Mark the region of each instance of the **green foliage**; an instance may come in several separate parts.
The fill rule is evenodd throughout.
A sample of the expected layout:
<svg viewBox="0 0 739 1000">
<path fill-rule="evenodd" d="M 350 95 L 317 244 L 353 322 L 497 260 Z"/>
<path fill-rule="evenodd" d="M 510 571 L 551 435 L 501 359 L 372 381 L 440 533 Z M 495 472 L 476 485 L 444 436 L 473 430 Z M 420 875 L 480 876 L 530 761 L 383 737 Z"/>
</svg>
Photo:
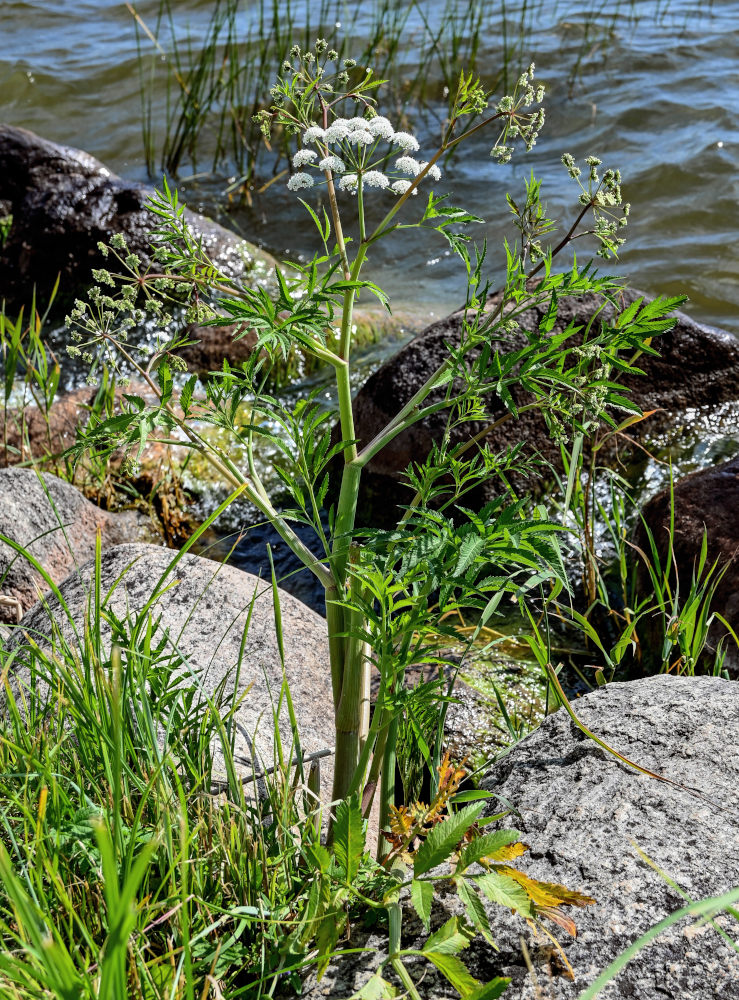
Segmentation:
<svg viewBox="0 0 739 1000">
<path fill-rule="evenodd" d="M 453 802 L 466 771 L 442 760 L 443 718 L 451 693 L 441 678 L 452 661 L 440 649 L 440 640 L 459 641 L 453 614 L 476 619 L 472 642 L 510 595 L 523 611 L 570 590 L 559 541 L 567 527 L 507 486 L 508 474 L 532 472 L 519 447 L 494 455 L 483 442 L 489 429 L 537 408 L 558 441 L 583 440 L 603 425 L 615 429 L 617 412 L 639 413 L 618 381 L 671 325 L 676 298 L 618 308 L 621 282 L 575 260 L 563 271 L 555 271 L 555 258 L 575 240 L 590 236 L 602 258 L 616 257 L 628 211 L 621 198 L 619 174 L 590 157 L 572 222 L 556 244 L 546 244 L 554 230 L 532 175 L 521 202 L 508 198 L 519 239 L 505 244 L 505 276 L 498 301 L 490 307 L 486 247 L 473 248 L 466 229 L 480 220 L 432 191 L 414 216 L 411 199 L 421 186 L 442 177 L 437 161 L 481 129 L 493 130 L 492 158 L 505 163 L 519 144 L 531 149 L 544 118 L 533 64 L 494 107 L 475 75 L 460 75 L 440 147 L 424 161 L 404 155 L 385 168 L 389 154 L 417 152 L 419 142 L 374 112 L 378 80 L 369 69 L 355 75 L 323 38 L 312 49 L 292 48 L 259 123 L 300 138 L 290 190 L 326 183 L 328 208 L 308 211 L 321 245 L 311 261 L 275 269 L 273 288 L 251 289 L 219 272 L 188 228 L 179 195 L 166 184 L 152 201 L 156 270 L 144 268 L 119 237 L 105 251 L 117 273 L 101 269 L 87 303 L 78 303 L 69 319 L 71 352 L 91 354 L 94 367 L 143 380 L 147 395 L 129 393 L 122 411 L 95 425 L 74 451 L 105 442 L 138 457 L 152 434 L 176 435 L 260 511 L 325 590 L 336 741 L 330 847 L 319 843 L 316 818 L 287 797 L 286 756 L 279 751 L 282 779 L 271 798 L 274 823 L 257 836 L 242 790 L 234 805 L 250 819 L 232 820 L 228 798 L 223 806 L 250 863 L 235 878 L 234 896 L 207 881 L 197 864 L 179 883 L 178 977 L 220 960 L 220 951 L 201 960 L 189 944 L 205 942 L 216 925 L 229 933 L 229 948 L 256 948 L 255 927 L 271 942 L 260 952 L 261 982 L 314 961 L 320 976 L 339 946 L 353 904 L 388 911 L 388 962 L 411 998 L 419 996 L 402 958 L 400 892 L 406 887 L 425 927 L 430 925 L 437 866 L 445 863 L 466 912 L 434 933 L 419 952 L 464 996 L 497 996 L 505 983 L 478 984 L 457 957 L 476 932 L 491 940 L 482 896 L 533 921 L 547 916 L 572 933 L 575 926 L 559 907 L 591 902 L 582 893 L 531 879 L 508 863 L 527 848 L 507 835 L 484 832 L 483 800 Z M 458 257 L 469 279 L 460 337 L 434 373 L 372 440 L 361 444 L 352 409 L 353 306 L 361 293 L 388 303 L 382 290 L 364 276 L 371 246 L 400 228 L 433 228 Z M 390 531 L 357 528 L 355 522 L 363 471 L 377 454 L 413 424 L 442 413 L 445 429 L 428 457 L 403 472 L 415 493 Z M 183 306 L 201 322 L 235 322 L 238 336 L 255 329 L 258 342 L 249 362 L 212 374 L 203 388 L 181 378 L 177 351 L 186 342 L 169 313 Z M 183 819 L 164 872 L 187 871 L 203 813 L 187 811 L 189 787 L 203 788 L 210 761 L 202 729 L 195 747 L 175 742 L 178 767 L 164 769 Z M 338 410 L 330 415 L 313 397 L 286 404 L 268 391 L 272 371 L 297 350 L 332 369 Z M 431 804 L 394 801 L 398 740 L 411 732 L 431 780 Z M 555 331 L 560 299 L 596 294 L 616 308 L 610 319 Z M 264 439 L 276 450 L 289 505 L 279 510 L 259 475 L 254 445 Z M 156 703 L 174 712 L 166 732 L 188 734 L 188 721 L 207 709 L 188 688 L 182 705 L 166 696 Z M 378 796 L 380 816 L 379 868 L 365 857 L 365 822 Z M 153 347 L 138 349 L 128 344 L 129 331 L 148 314 L 161 330 Z M 132 637 L 121 624 L 118 645 L 133 657 L 143 636 L 151 661 L 151 628 L 138 622 Z M 473 489 L 492 479 L 501 483 L 498 496 L 477 511 L 462 502 Z M 372 197 L 392 198 L 374 230 L 367 225 L 366 200 Z M 538 330 L 519 329 L 518 317 L 535 306 L 544 316 Z M 215 446 L 203 431 L 209 423 L 227 433 L 234 447 Z M 410 689 L 405 676 L 420 666 L 439 675 Z M 347 231 L 343 197 L 356 199 L 357 230 Z M 173 903 L 161 886 L 145 886 L 144 899 Z M 577 454 L 566 487 L 567 507 L 577 492 Z M 484 429 L 458 443 L 452 432 L 473 422 Z M 295 521 L 314 531 L 316 547 L 307 546 L 294 529 Z M 549 670 L 549 652 L 534 625 L 535 651 Z M 380 974 L 368 994 L 393 995 Z M 370 712 L 370 670 L 379 676 L 378 694 Z M 289 689 L 280 693 L 297 740 Z M 337 477 L 336 504 L 326 509 L 331 475 Z M 112 840 L 124 854 L 131 844 L 118 830 Z M 162 946 L 154 964 L 163 967 L 173 953 Z M 280 628 L 279 593 L 273 576 L 276 626 Z M 578 166 L 565 157 L 568 172 L 578 180 Z M 219 900 L 217 919 L 205 888 Z M 220 864 L 243 863 L 241 851 Z M 250 862 L 258 859 L 270 885 Z"/>
</svg>

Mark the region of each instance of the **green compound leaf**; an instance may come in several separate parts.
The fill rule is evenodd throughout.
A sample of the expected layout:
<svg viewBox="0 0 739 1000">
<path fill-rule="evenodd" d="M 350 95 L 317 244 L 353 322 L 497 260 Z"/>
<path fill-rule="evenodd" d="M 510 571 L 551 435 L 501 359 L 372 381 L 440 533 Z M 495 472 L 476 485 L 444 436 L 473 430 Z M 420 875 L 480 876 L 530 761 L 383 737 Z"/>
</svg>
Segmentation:
<svg viewBox="0 0 739 1000">
<path fill-rule="evenodd" d="M 337 808 L 334 830 L 334 851 L 338 862 L 345 869 L 348 882 L 352 882 L 358 871 L 361 858 L 364 852 L 365 844 L 361 807 L 357 796 L 353 796 L 350 800 L 343 800 Z"/>
<path fill-rule="evenodd" d="M 497 1000 L 503 993 L 511 982 L 510 978 L 497 977 L 478 989 L 466 995 L 465 1000 Z"/>
<path fill-rule="evenodd" d="M 392 985 L 382 978 L 379 972 L 374 974 L 371 978 L 357 993 L 353 994 L 350 1000 L 392 1000 L 398 996 L 398 991 Z"/>
<path fill-rule="evenodd" d="M 454 955 L 424 951 L 423 954 L 427 960 L 433 963 L 458 992 L 465 998 L 479 989 L 481 983 L 474 978 L 460 959 Z"/>
<path fill-rule="evenodd" d="M 456 954 L 468 946 L 474 934 L 471 928 L 459 917 L 455 916 L 451 918 L 424 943 L 423 952 L 427 956 L 431 953 L 452 955 Z"/>
<path fill-rule="evenodd" d="M 411 902 L 427 933 L 429 932 L 431 911 L 434 892 L 434 888 L 432 882 L 422 881 L 414 879 L 411 885 L 410 894 Z"/>
<path fill-rule="evenodd" d="M 460 878 L 456 882 L 457 894 L 464 905 L 469 921 L 493 948 L 498 949 L 492 935 L 486 911 L 479 896 L 473 887 L 464 879 Z"/>
<path fill-rule="evenodd" d="M 531 901 L 525 889 L 516 881 L 496 871 L 491 871 L 474 879 L 484 894 L 493 902 L 519 912 L 525 916 L 531 915 Z"/>
<path fill-rule="evenodd" d="M 484 807 L 484 803 L 475 803 L 449 816 L 433 829 L 418 851 L 414 860 L 414 876 L 422 875 L 448 858 L 467 830 L 478 818 Z"/>
</svg>

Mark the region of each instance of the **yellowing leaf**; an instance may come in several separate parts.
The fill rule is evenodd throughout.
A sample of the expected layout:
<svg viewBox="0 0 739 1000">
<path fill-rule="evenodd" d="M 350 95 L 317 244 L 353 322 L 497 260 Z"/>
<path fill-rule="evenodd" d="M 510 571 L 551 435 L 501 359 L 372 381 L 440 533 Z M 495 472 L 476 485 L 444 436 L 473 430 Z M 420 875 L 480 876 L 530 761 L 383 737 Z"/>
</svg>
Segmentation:
<svg viewBox="0 0 739 1000">
<path fill-rule="evenodd" d="M 520 835 L 517 830 L 502 830 L 496 832 L 479 835 L 473 838 L 463 849 L 460 853 L 458 863 L 458 870 L 463 871 L 475 862 L 510 860 L 521 855 L 528 848 L 520 843 L 514 843 Z"/>
<path fill-rule="evenodd" d="M 496 866 L 496 871 L 516 881 L 526 892 L 531 901 L 538 907 L 554 907 L 562 905 L 586 906 L 595 903 L 595 899 L 579 892 L 555 883 L 541 882 L 509 866 Z"/>
<path fill-rule="evenodd" d="M 402 806 L 398 808 L 391 806 L 389 819 L 391 832 L 396 836 L 404 840 L 410 837 L 413 826 L 413 822 L 406 806 Z"/>
<path fill-rule="evenodd" d="M 485 860 L 493 862 L 512 860 L 523 855 L 529 849 L 527 845 L 521 842 L 516 842 L 511 844 L 504 846 L 493 852 L 485 856 Z"/>
</svg>

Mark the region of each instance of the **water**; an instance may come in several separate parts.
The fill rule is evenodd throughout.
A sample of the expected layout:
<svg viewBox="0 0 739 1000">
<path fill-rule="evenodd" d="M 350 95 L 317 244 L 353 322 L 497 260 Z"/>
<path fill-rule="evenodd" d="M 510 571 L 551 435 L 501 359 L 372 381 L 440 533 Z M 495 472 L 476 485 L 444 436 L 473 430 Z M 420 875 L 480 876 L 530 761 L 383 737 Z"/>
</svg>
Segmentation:
<svg viewBox="0 0 739 1000">
<path fill-rule="evenodd" d="M 732 39 L 739 27 L 737 0 L 610 3 L 593 1 L 586 10 L 574 2 L 520 4 L 510 9 L 504 24 L 498 3 L 484 3 L 478 67 L 486 79 L 500 63 L 503 29 L 511 39 L 523 22 L 527 36 L 515 46 L 522 62 L 534 57 L 547 91 L 548 122 L 534 153 L 505 167 L 495 166 L 487 155 L 494 136 L 480 137 L 448 166 L 442 187 L 453 192 L 455 201 L 489 220 L 475 234 L 497 248 L 506 229 L 504 191 L 518 191 L 532 166 L 543 181 L 551 215 L 571 219 L 576 193 L 558 159 L 565 150 L 580 158 L 592 152 L 624 172 L 626 196 L 633 206 L 627 249 L 613 269 L 647 292 L 686 293 L 691 297 L 687 309 L 702 320 L 739 333 L 738 293 L 739 177 L 735 169 L 739 141 L 739 82 Z M 0 10 L 3 44 L 0 56 L 0 119 L 32 129 L 49 138 L 86 149 L 127 177 L 144 179 L 137 45 L 131 12 L 119 0 L 15 0 L 6 1 Z M 464 277 L 437 237 L 413 233 L 374 249 L 370 275 L 391 292 L 396 303 L 414 307 L 422 320 L 461 304 Z M 232 210 L 231 224 L 279 256 L 306 256 L 313 248 L 296 199 L 278 181 L 263 194 L 254 193 L 252 208 Z M 214 4 L 204 0 L 180 0 L 175 6 L 175 25 L 179 38 L 202 38 Z M 423 27 L 415 9 L 406 24 L 398 65 L 401 76 L 414 74 Z M 186 196 L 215 211 L 233 168 L 225 163 L 222 175 L 203 183 L 185 182 Z M 435 117 L 441 106 L 441 70 L 436 71 L 439 92 L 433 93 L 434 69 L 421 130 L 428 151 L 436 134 Z M 353 26 L 357 48 L 372 22 L 373 2 L 346 9 L 345 21 Z M 134 5 L 147 24 L 154 25 L 157 2 L 150 0 Z M 430 1 L 419 5 L 435 29 L 444 7 Z M 255 2 L 243 4 L 244 27 L 257 16 Z M 164 90 L 154 103 L 155 118 L 164 118 Z M 500 274 L 500 254 L 492 253 L 492 278 Z"/>
</svg>

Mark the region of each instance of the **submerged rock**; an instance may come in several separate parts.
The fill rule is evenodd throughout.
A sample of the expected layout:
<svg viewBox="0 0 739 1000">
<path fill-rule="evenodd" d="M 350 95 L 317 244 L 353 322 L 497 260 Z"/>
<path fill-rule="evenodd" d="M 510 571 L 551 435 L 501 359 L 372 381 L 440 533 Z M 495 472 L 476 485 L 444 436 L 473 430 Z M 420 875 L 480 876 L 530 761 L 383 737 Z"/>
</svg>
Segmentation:
<svg viewBox="0 0 739 1000">
<path fill-rule="evenodd" d="M 170 571 L 176 552 L 151 545 L 129 544 L 108 549 L 102 556 L 100 586 L 103 595 L 112 589 L 105 606 L 123 621 L 136 616 L 147 603 L 165 572 L 169 586 L 150 607 L 154 622 L 159 619 L 157 637 L 168 633 L 170 645 L 186 658 L 187 669 L 197 672 L 202 690 L 212 697 L 223 683 L 228 703 L 238 677 L 238 696 L 242 699 L 234 717 L 237 724 L 236 753 L 245 773 L 251 773 L 252 760 L 266 767 L 273 765 L 272 713 L 279 700 L 283 676 L 270 583 L 240 570 L 186 553 Z M 334 746 L 333 703 L 325 621 L 284 591 L 280 595 L 286 673 L 306 754 Z M 62 582 L 60 590 L 69 613 L 64 612 L 55 598 L 49 599 L 48 609 L 38 604 L 24 617 L 11 643 L 20 645 L 24 632 L 41 641 L 48 635 L 52 616 L 64 631 L 69 631 L 69 617 L 79 629 L 84 620 L 94 567 L 89 562 Z M 280 725 L 286 755 L 291 742 L 287 713 L 283 706 Z M 322 762 L 323 788 L 330 795 L 332 762 L 330 757 Z M 248 631 L 242 656 L 241 643 L 248 620 Z"/>
<path fill-rule="evenodd" d="M 539 880 L 560 883 L 594 897 L 596 904 L 568 912 L 579 930 L 574 940 L 550 923 L 574 971 L 574 981 L 566 977 L 566 966 L 546 936 L 534 937 L 521 919 L 502 907 L 486 906 L 498 952 L 478 938 L 460 957 L 480 982 L 504 975 L 513 979 L 504 1000 L 575 1000 L 612 960 L 660 920 L 685 905 L 686 899 L 641 858 L 639 849 L 694 901 L 721 894 L 739 885 L 739 685 L 718 678 L 661 676 L 609 685 L 578 700 L 575 707 L 583 722 L 605 741 L 636 762 L 680 784 L 676 786 L 638 773 L 602 750 L 576 727 L 562 708 L 489 770 L 481 785 L 501 798 L 491 800 L 490 812 L 509 806 L 513 811 L 502 824 L 519 829 L 530 850 L 514 864 Z M 669 996 L 686 1000 L 735 1000 L 739 995 L 739 956 L 710 925 L 686 918 L 669 928 L 633 958 L 600 995 L 603 1000 L 663 1000 Z M 354 929 L 346 948 L 368 950 L 333 962 L 319 983 L 311 976 L 302 995 L 310 1000 L 323 997 L 348 998 L 367 981 L 387 952 L 387 934 Z M 431 966 L 415 963 L 411 968 L 424 1000 L 458 997 L 457 993 Z M 409 905 L 404 918 L 403 948 L 421 948 L 425 937 Z M 432 928 L 461 911 L 453 896 L 444 895 L 433 904 Z M 723 915 L 715 921 L 735 939 L 739 933 L 736 922 Z M 519 941 L 523 935 L 533 964 L 536 984 L 528 971 Z M 384 978 L 395 981 L 388 966 Z"/>
<path fill-rule="evenodd" d="M 723 464 L 690 474 L 674 484 L 674 526 L 671 581 L 674 590 L 676 571 L 679 582 L 680 607 L 684 606 L 700 556 L 704 534 L 707 538 L 707 560 L 703 575 L 704 581 L 713 563 L 718 563 L 711 579 L 718 582 L 710 607 L 721 614 L 739 635 L 739 523 L 736 516 L 739 511 L 739 456 Z M 649 500 L 642 509 L 644 521 L 654 539 L 663 569 L 667 568 L 670 543 L 670 489 L 665 489 Z M 739 650 L 724 625 L 715 620 L 709 633 L 708 645 L 704 658 L 708 667 L 712 665 L 717 644 L 721 637 L 725 637 L 726 658 L 723 666 L 735 677 L 739 676 Z M 647 618 L 642 628 L 642 644 L 646 651 L 661 648 L 663 636 L 656 619 Z M 642 596 L 651 598 L 652 588 L 643 561 L 639 560 L 638 585 Z M 644 526 L 641 522 L 636 531 L 636 544 L 647 554 L 651 552 Z"/>
<path fill-rule="evenodd" d="M 86 152 L 50 142 L 25 129 L 0 124 L 0 206 L 13 220 L 7 240 L 0 250 L 0 300 L 5 299 L 9 312 L 29 305 L 34 286 L 38 302 L 44 305 L 60 273 L 62 294 L 69 297 L 91 282 L 91 269 L 107 264 L 98 249 L 98 242 L 108 242 L 115 233 L 122 233 L 131 251 L 149 259 L 148 234 L 157 221 L 145 205 L 153 190 L 122 179 Z M 232 277 L 259 280 L 275 263 L 269 256 L 224 227 L 202 215 L 186 209 L 185 218 L 197 236 L 201 236 L 212 259 Z"/>
<path fill-rule="evenodd" d="M 149 537 L 146 519 L 134 512 L 114 514 L 102 510 L 86 499 L 75 487 L 53 475 L 46 474 L 41 478 L 33 469 L 8 468 L 0 470 L 0 533 L 26 549 L 55 584 L 60 583 L 78 566 L 94 557 L 97 535 L 99 531 L 103 549 Z M 0 542 L 0 595 L 18 600 L 23 611 L 28 610 L 49 588 L 42 574 L 22 555 L 6 543 Z M 0 607 L 0 621 L 15 622 L 15 608 L 4 602 Z"/>
<path fill-rule="evenodd" d="M 645 375 L 630 374 L 621 380 L 633 400 L 644 410 L 662 409 L 672 411 L 739 398 L 739 342 L 729 334 L 698 323 L 682 313 L 677 313 L 677 325 L 655 343 L 660 357 L 644 356 L 638 360 Z M 370 441 L 417 391 L 448 356 L 447 343 L 458 344 L 464 315 L 458 312 L 426 328 L 373 375 L 359 393 L 354 403 L 355 421 L 361 446 Z M 399 474 L 412 462 L 423 462 L 435 442 L 440 442 L 446 427 L 446 411 L 441 411 L 415 424 L 403 432 L 371 460 L 363 475 L 363 519 L 366 523 L 387 522 L 394 511 L 390 502 L 403 503 L 409 501 L 412 492 L 398 482 Z M 537 409 L 504 422 L 486 435 L 485 441 L 493 452 L 504 451 L 508 446 L 524 441 L 527 454 L 537 453 L 557 466 L 560 462 L 559 446 L 553 443 L 545 423 Z M 564 297 L 559 302 L 558 318 L 552 334 L 562 331 L 572 321 L 585 326 L 599 311 L 602 301 L 590 293 L 580 298 Z M 469 506 L 480 506 L 499 492 L 499 485 L 491 480 L 464 501 Z M 483 422 L 470 422 L 452 429 L 452 443 L 462 442 L 485 429 Z M 527 330 L 538 329 L 544 311 L 532 308 L 516 319 Z M 506 409 L 492 394 L 488 399 L 491 422 L 505 415 Z M 627 290 L 623 296 L 624 307 L 644 293 Z M 518 406 L 528 401 L 526 395 L 518 388 L 512 392 Z M 517 348 L 525 342 L 520 333 L 506 347 Z M 601 315 L 612 316 L 614 311 L 609 305 Z M 441 389 L 431 399 L 444 397 Z M 516 484 L 526 488 L 526 481 Z M 640 427 L 631 430 L 639 435 Z"/>
</svg>

